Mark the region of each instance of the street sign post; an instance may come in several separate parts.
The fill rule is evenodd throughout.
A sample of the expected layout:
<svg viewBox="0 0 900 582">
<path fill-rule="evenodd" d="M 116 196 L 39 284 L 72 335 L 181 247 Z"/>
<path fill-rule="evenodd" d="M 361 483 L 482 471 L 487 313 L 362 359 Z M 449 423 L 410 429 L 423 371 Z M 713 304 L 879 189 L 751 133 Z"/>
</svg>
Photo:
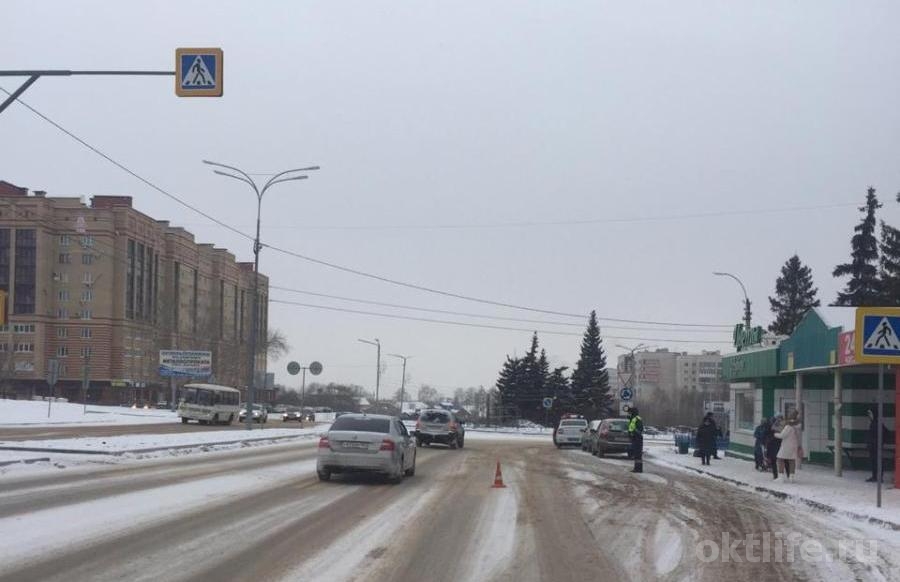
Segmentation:
<svg viewBox="0 0 900 582">
<path fill-rule="evenodd" d="M 53 389 L 58 380 L 59 372 L 59 361 L 56 359 L 48 359 L 47 364 L 47 382 L 49 387 L 48 408 L 47 417 L 50 418 L 51 412 L 51 406 L 53 398 Z"/>
<path fill-rule="evenodd" d="M 621 400 L 625 401 L 629 401 L 633 399 L 633 391 L 629 388 L 621 388 L 619 395 Z"/>
<path fill-rule="evenodd" d="M 221 48 L 178 48 L 176 52 L 176 58 L 175 87 L 177 95 L 181 97 L 221 97 L 223 93 L 223 52 Z"/>
<path fill-rule="evenodd" d="M 547 397 L 545 398 L 544 398 L 542 402 L 543 408 L 548 409 L 552 408 L 553 402 L 553 398 Z"/>
<path fill-rule="evenodd" d="M 318 375 L 322 373 L 323 367 L 321 363 L 317 361 L 313 361 L 309 366 L 309 370 L 312 375 Z"/>
<path fill-rule="evenodd" d="M 900 364 L 900 312 L 900 307 L 861 307 L 856 309 L 856 324 L 854 338 L 856 363 L 878 364 L 879 371 L 878 380 L 877 420 L 876 468 L 877 491 L 876 504 L 879 509 L 882 505 L 883 455 L 883 404 L 884 370 L 885 364 Z"/>
<path fill-rule="evenodd" d="M 291 361 L 287 366 L 287 370 L 290 375 L 296 375 L 300 372 L 301 368 L 300 364 L 295 361 Z"/>
<path fill-rule="evenodd" d="M 633 406 L 633 402 L 629 401 L 621 401 L 620 403 L 619 416 L 627 416 L 629 412 L 631 407 Z"/>
</svg>

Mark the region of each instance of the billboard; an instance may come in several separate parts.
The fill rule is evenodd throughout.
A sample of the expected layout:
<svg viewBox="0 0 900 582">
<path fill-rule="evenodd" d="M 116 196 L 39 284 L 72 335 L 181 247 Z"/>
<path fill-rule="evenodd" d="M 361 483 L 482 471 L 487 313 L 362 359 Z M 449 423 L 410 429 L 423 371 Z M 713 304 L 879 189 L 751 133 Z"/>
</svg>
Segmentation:
<svg viewBox="0 0 900 582">
<path fill-rule="evenodd" d="M 856 364 L 855 349 L 855 331 L 852 330 L 843 332 L 838 335 L 838 363 L 843 366 Z"/>
<path fill-rule="evenodd" d="M 159 357 L 159 375 L 165 377 L 199 378 L 212 376 L 212 353 L 208 351 L 188 350 L 161 350 Z"/>
</svg>

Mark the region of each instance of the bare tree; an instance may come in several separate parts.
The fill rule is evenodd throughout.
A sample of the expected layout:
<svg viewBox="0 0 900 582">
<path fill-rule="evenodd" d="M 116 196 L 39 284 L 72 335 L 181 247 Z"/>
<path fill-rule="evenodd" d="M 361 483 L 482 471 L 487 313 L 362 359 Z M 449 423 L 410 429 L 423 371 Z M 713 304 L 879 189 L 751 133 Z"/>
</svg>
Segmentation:
<svg viewBox="0 0 900 582">
<path fill-rule="evenodd" d="M 290 346 L 287 341 L 286 336 L 280 330 L 274 329 L 268 331 L 264 348 L 267 357 L 277 361 L 282 357 L 290 350 Z"/>
</svg>

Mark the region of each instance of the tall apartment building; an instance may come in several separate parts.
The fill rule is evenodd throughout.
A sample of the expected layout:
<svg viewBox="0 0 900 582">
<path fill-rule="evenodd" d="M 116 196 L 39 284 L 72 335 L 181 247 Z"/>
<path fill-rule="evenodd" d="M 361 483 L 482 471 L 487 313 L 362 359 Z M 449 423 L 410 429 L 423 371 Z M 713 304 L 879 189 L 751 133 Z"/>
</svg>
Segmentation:
<svg viewBox="0 0 900 582">
<path fill-rule="evenodd" d="M 196 243 L 192 234 L 134 210 L 129 196 L 93 196 L 88 206 L 81 198 L 51 197 L 0 181 L 0 289 L 8 291 L 8 325 L 0 329 L 0 395 L 24 398 L 48 393 L 46 378 L 48 359 L 59 361 L 59 380 L 54 393 L 80 402 L 85 366 L 90 380 L 89 401 L 115 403 L 169 398 L 169 380 L 158 376 L 159 349 L 211 350 L 215 382 L 246 389 L 251 328 L 253 275 L 252 264 L 236 262 L 233 254 L 212 245 Z M 259 275 L 259 340 L 267 337 L 268 279 Z M 256 359 L 256 370 L 266 371 L 266 354 L 261 348 Z"/>
<path fill-rule="evenodd" d="M 618 359 L 619 383 L 623 387 L 626 383 L 639 391 L 652 392 L 658 390 L 676 393 L 686 390 L 705 390 L 725 387 L 722 377 L 722 355 L 717 351 L 704 351 L 698 354 L 692 354 L 685 352 L 673 352 L 666 349 L 636 352 L 632 363 L 630 355 L 620 355 Z"/>
</svg>

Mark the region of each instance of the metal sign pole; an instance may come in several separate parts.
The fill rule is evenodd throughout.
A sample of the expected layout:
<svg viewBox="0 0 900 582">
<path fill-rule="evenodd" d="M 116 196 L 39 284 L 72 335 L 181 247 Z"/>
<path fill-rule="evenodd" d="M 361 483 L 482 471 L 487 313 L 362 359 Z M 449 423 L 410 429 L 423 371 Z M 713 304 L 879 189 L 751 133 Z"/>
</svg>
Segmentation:
<svg viewBox="0 0 900 582">
<path fill-rule="evenodd" d="M 879 364 L 878 398 L 877 411 L 877 424 L 876 429 L 877 433 L 876 442 L 876 465 L 877 487 L 877 497 L 876 504 L 879 509 L 882 505 L 882 487 L 883 455 L 882 451 L 883 447 L 883 432 L 882 427 L 884 375 L 884 364 Z"/>
</svg>

